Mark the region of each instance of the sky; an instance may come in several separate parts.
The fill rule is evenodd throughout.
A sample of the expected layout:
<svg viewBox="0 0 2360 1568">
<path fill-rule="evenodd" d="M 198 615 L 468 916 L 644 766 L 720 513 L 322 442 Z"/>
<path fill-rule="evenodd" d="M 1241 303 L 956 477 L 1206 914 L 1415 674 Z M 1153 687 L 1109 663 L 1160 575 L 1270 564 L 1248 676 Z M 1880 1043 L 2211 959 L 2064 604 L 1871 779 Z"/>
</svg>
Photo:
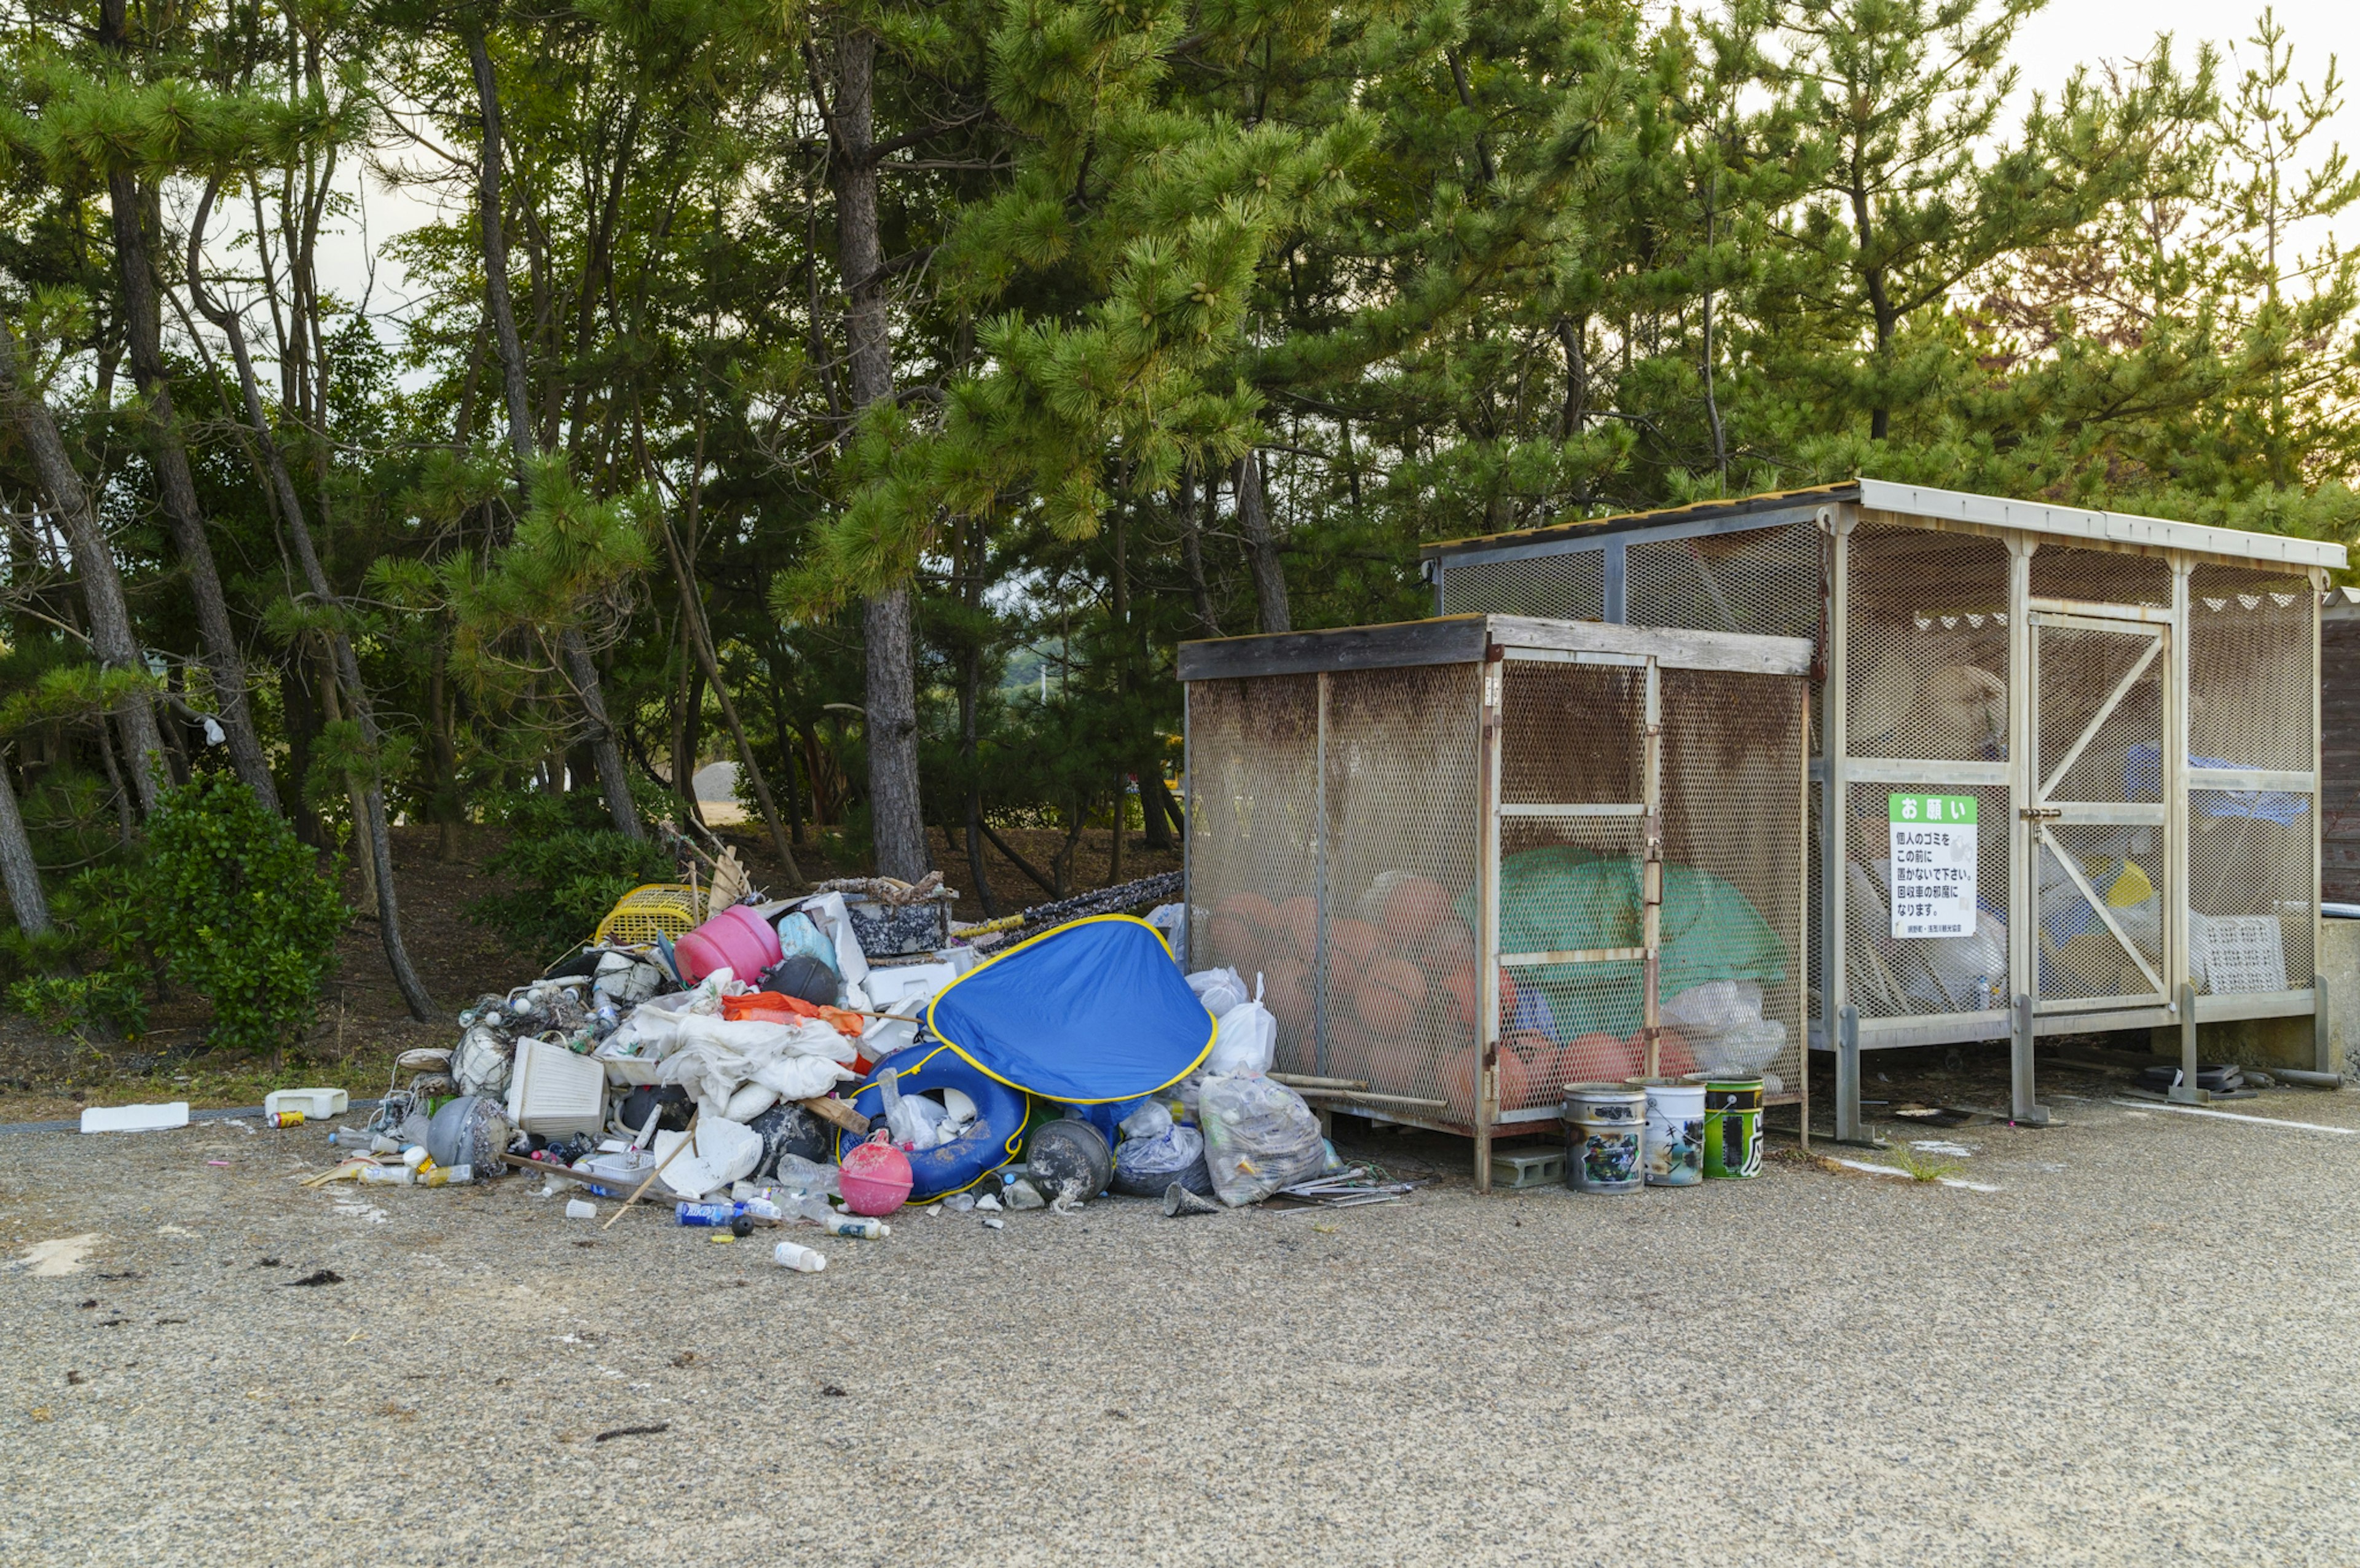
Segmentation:
<svg viewBox="0 0 2360 1568">
<path fill-rule="evenodd" d="M 2054 0 L 2024 27 L 2012 58 L 2020 70 L 2019 93 L 2055 93 L 2078 65 L 2133 58 L 2146 51 L 2159 32 L 2174 34 L 2178 58 L 2190 62 L 2200 40 L 2236 46 L 2240 57 L 2255 53 L 2245 42 L 2261 5 L 2226 0 Z M 322 273 L 326 287 L 352 300 L 370 288 L 370 313 L 387 326 L 387 316 L 400 317 L 409 289 L 399 268 L 381 253 L 393 234 L 432 219 L 432 210 L 415 194 L 374 189 L 366 192 L 370 228 L 365 237 L 357 223 L 324 240 Z M 2275 10 L 2295 48 L 2297 79 L 2316 82 L 2333 53 L 2347 81 L 2360 74 L 2360 0 L 2288 0 Z M 2332 136 L 2360 158 L 2360 91 L 2348 90 Z M 2346 245 L 2360 239 L 2360 215 L 2352 215 L 2340 225 Z M 2232 82 L 2239 61 L 2231 60 L 2223 77 Z M 373 289 L 366 263 L 377 256 Z"/>
</svg>

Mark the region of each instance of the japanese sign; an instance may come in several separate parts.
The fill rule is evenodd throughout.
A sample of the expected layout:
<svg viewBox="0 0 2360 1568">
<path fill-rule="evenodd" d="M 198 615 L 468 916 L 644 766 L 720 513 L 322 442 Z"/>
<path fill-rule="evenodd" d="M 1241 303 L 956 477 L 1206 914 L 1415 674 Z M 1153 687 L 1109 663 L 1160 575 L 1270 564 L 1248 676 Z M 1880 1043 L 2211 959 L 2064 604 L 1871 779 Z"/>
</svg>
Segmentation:
<svg viewBox="0 0 2360 1568">
<path fill-rule="evenodd" d="M 1890 834 L 1891 935 L 1896 938 L 1958 937 L 1975 931 L 1978 854 L 1976 800 L 1971 796 L 1891 794 L 1888 798 Z"/>
</svg>

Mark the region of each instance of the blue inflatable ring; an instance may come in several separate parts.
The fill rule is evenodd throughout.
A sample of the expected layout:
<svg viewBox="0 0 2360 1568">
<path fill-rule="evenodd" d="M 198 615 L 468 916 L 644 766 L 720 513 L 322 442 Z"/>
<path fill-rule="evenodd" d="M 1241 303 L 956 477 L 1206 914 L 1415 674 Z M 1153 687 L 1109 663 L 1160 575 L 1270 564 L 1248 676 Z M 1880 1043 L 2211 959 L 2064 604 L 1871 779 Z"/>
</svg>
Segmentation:
<svg viewBox="0 0 2360 1568">
<path fill-rule="evenodd" d="M 1014 1159 L 1022 1147 L 1032 1112 L 1029 1095 L 984 1073 L 950 1048 L 935 1040 L 928 1047 L 911 1046 L 880 1061 L 849 1097 L 854 1107 L 881 1127 L 885 1110 L 877 1075 L 889 1067 L 896 1071 L 898 1089 L 904 1094 L 957 1090 L 975 1103 L 978 1116 L 970 1131 L 952 1142 L 908 1154 L 913 1179 L 909 1203 L 923 1204 L 974 1186 Z M 840 1130 L 837 1144 L 838 1161 L 862 1140 L 861 1136 Z"/>
</svg>

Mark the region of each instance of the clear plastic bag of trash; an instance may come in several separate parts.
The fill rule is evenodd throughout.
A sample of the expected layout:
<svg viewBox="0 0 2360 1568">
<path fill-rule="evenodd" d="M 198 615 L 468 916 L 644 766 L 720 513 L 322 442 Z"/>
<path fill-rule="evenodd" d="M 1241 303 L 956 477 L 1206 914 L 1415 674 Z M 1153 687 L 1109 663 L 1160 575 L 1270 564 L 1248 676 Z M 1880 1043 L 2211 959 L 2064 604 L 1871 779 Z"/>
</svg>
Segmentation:
<svg viewBox="0 0 2360 1568">
<path fill-rule="evenodd" d="M 1121 1124 L 1127 1132 L 1150 1111 L 1161 1115 L 1162 1129 L 1150 1135 L 1126 1137 L 1116 1149 L 1114 1191 L 1131 1196 L 1161 1195 L 1175 1181 L 1194 1192 L 1207 1193 L 1212 1190 L 1203 1133 L 1196 1127 L 1175 1124 L 1160 1105 L 1152 1105 Z"/>
<path fill-rule="evenodd" d="M 1186 976 L 1186 983 L 1206 1007 L 1208 1014 L 1216 1018 L 1251 999 L 1245 982 L 1234 966 L 1200 971 Z"/>
<path fill-rule="evenodd" d="M 1217 1197 L 1231 1207 L 1259 1202 L 1281 1189 L 1319 1175 L 1326 1162 L 1327 1148 L 1315 1114 L 1295 1091 L 1264 1076 L 1208 1075 L 1204 1081 L 1199 1094 L 1199 1110 L 1209 1176 Z"/>
<path fill-rule="evenodd" d="M 1255 999 L 1238 1004 L 1218 1017 L 1217 1037 L 1204 1065 L 1207 1076 L 1257 1076 L 1269 1072 L 1274 1060 L 1276 1018 L 1261 1003 L 1262 985 L 1258 975 Z"/>
<path fill-rule="evenodd" d="M 949 1114 L 942 1104 L 923 1095 L 903 1095 L 899 1092 L 897 1070 L 887 1067 L 878 1078 L 887 1124 L 896 1145 L 912 1151 L 934 1149 L 945 1140 L 945 1127 Z"/>
<path fill-rule="evenodd" d="M 1661 1023 L 1688 1037 L 1715 1034 L 1762 1019 L 1762 987 L 1759 982 L 1724 979 L 1702 983 L 1667 996 L 1661 1003 Z"/>
</svg>

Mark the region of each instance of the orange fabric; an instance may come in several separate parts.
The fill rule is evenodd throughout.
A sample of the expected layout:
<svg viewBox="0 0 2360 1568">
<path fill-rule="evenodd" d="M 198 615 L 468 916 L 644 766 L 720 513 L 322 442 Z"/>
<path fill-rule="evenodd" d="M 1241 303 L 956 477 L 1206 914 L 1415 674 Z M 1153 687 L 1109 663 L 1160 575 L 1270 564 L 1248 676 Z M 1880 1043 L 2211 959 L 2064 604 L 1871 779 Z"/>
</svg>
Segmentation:
<svg viewBox="0 0 2360 1568">
<path fill-rule="evenodd" d="M 748 1019 L 790 1023 L 804 1018 L 827 1022 L 846 1038 L 858 1039 L 865 1024 L 859 1014 L 836 1007 L 819 1005 L 782 994 L 768 992 L 752 992 L 722 998 L 723 1018 L 731 1021 Z"/>
</svg>

